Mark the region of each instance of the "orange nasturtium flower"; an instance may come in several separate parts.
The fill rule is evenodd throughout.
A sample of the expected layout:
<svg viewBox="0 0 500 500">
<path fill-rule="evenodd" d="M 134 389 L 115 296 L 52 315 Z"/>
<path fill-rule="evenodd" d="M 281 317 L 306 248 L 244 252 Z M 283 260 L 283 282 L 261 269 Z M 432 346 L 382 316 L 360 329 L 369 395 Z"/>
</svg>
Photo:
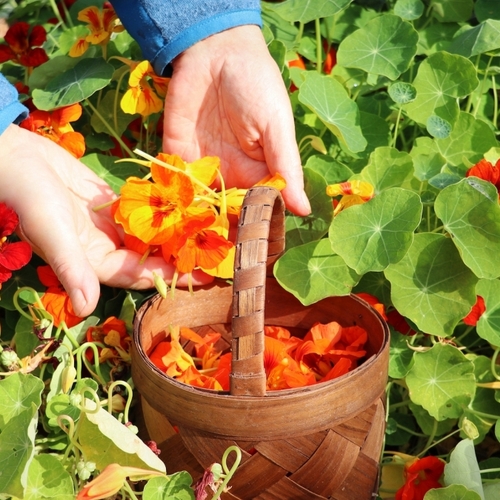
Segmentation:
<svg viewBox="0 0 500 500">
<path fill-rule="evenodd" d="M 99 348 L 99 362 L 101 363 L 108 360 L 121 359 L 127 362 L 131 359 L 129 354 L 131 338 L 127 332 L 125 322 L 118 318 L 111 316 L 105 320 L 103 324 L 89 327 L 86 333 L 86 340 L 89 342 L 97 342 L 105 345 L 105 348 Z M 86 351 L 91 361 L 94 357 L 90 349 Z"/>
<path fill-rule="evenodd" d="M 0 44 L 0 64 L 9 60 L 29 68 L 34 68 L 48 61 L 48 57 L 45 51 L 41 46 L 46 40 L 46 31 L 43 26 L 37 25 L 31 27 L 28 23 L 21 21 L 13 24 L 7 32 L 4 38 L 6 44 Z"/>
<path fill-rule="evenodd" d="M 37 272 L 40 282 L 48 288 L 40 299 L 45 309 L 53 318 L 55 327 L 59 326 L 60 323 L 64 321 L 69 328 L 70 328 L 80 323 L 83 320 L 75 314 L 69 296 L 65 290 L 54 272 L 49 265 L 37 267 Z"/>
<path fill-rule="evenodd" d="M 82 112 L 82 108 L 80 104 L 76 103 L 75 104 L 50 111 L 34 110 L 19 126 L 43 136 L 53 141 L 65 149 L 78 159 L 82 157 L 85 151 L 85 141 L 82 134 L 74 131 L 70 123 L 80 119 Z"/>
<path fill-rule="evenodd" d="M 123 31 L 124 27 L 120 23 L 114 10 L 110 5 L 100 9 L 94 6 L 90 6 L 80 11 L 78 15 L 78 20 L 86 22 L 89 33 L 86 35 L 78 38 L 74 45 L 70 48 L 69 55 L 72 57 L 78 57 L 85 53 L 91 44 L 96 45 L 106 46 L 110 39 L 113 33 Z"/>
<path fill-rule="evenodd" d="M 109 498 L 118 493 L 123 486 L 128 477 L 133 480 L 145 480 L 157 476 L 165 476 L 162 472 L 121 465 L 113 463 L 104 468 L 100 474 L 83 488 L 77 495 L 76 500 L 101 500 Z"/>
<path fill-rule="evenodd" d="M 165 97 L 168 86 L 169 78 L 166 78 L 157 76 L 149 61 L 145 60 L 139 63 L 134 63 L 130 64 L 127 60 L 120 58 L 120 60 L 124 61 L 131 65 L 131 70 L 128 83 L 129 87 L 123 96 L 120 104 L 122 109 L 125 113 L 134 114 L 138 113 L 145 116 L 160 112 L 163 108 L 163 98 Z M 150 84 L 149 80 L 153 82 L 154 91 Z"/>
<path fill-rule="evenodd" d="M 333 197 L 341 195 L 342 197 L 334 209 L 334 215 L 337 215 L 340 211 L 353 205 L 362 204 L 374 197 L 374 187 L 366 181 L 354 180 L 327 186 L 326 191 L 327 195 Z"/>
<path fill-rule="evenodd" d="M 407 462 L 404 469 L 405 483 L 396 493 L 395 500 L 423 500 L 425 495 L 429 490 L 443 487 L 439 481 L 444 471 L 445 461 L 433 456 L 428 456 L 423 458 Z"/>
</svg>

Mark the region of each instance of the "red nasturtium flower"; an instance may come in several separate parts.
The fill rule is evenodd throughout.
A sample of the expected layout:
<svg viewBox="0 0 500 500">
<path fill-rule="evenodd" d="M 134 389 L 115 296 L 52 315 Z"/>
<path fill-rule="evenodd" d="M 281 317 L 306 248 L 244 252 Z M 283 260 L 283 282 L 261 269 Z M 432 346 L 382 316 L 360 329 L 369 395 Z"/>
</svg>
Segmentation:
<svg viewBox="0 0 500 500">
<path fill-rule="evenodd" d="M 36 25 L 32 27 L 26 22 L 21 21 L 13 24 L 7 32 L 4 38 L 6 44 L 0 44 L 0 64 L 9 60 L 29 68 L 34 68 L 48 61 L 48 57 L 45 51 L 41 46 L 46 40 L 46 31 L 42 26 Z"/>
<path fill-rule="evenodd" d="M 324 73 L 329 75 L 336 64 L 336 49 L 332 46 L 328 47 L 328 43 L 327 40 L 323 40 L 323 48 L 326 52 L 326 56 L 323 65 L 323 69 Z"/>
<path fill-rule="evenodd" d="M 77 103 L 72 105 L 60 108 L 53 111 L 48 111 L 36 110 L 31 112 L 27 119 L 23 120 L 19 126 L 43 136 L 53 141 L 65 149 L 77 158 L 81 158 L 85 151 L 85 141 L 82 134 L 74 131 L 70 123 L 80 119 L 82 112 L 82 106 Z"/>
<path fill-rule="evenodd" d="M 65 290 L 54 272 L 50 266 L 46 265 L 37 267 L 37 274 L 40 281 L 47 288 L 41 299 L 42 304 L 47 312 L 52 315 L 56 328 L 63 320 L 69 328 L 80 323 L 83 320 L 75 314 L 69 296 Z"/>
<path fill-rule="evenodd" d="M 4 203 L 0 203 L 0 285 L 8 280 L 12 276 L 12 272 L 21 268 L 26 265 L 30 261 L 32 254 L 31 246 L 26 242 L 21 241 L 15 242 L 9 242 L 8 237 L 13 234 L 19 223 L 19 219 L 15 211 Z"/>
<path fill-rule="evenodd" d="M 483 297 L 477 295 L 477 301 L 468 314 L 463 320 L 464 323 L 469 326 L 476 326 L 479 319 L 486 310 L 485 303 Z"/>
<path fill-rule="evenodd" d="M 500 192 L 500 158 L 494 165 L 485 159 L 481 159 L 479 162 L 469 169 L 466 173 L 466 177 L 474 176 L 486 181 L 491 182 Z"/>
<path fill-rule="evenodd" d="M 433 456 L 428 456 L 423 458 L 408 462 L 405 466 L 404 472 L 405 480 L 405 484 L 397 491 L 395 500 L 423 500 L 424 496 L 431 489 L 443 487 L 439 481 L 444 471 L 445 461 Z"/>
</svg>

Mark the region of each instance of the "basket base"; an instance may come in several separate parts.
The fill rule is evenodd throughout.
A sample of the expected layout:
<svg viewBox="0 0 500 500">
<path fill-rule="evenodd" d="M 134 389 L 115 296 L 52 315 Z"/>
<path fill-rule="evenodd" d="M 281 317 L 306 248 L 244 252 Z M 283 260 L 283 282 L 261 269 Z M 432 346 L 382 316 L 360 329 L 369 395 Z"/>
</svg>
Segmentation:
<svg viewBox="0 0 500 500">
<path fill-rule="evenodd" d="M 385 411 L 382 399 L 377 400 L 372 406 L 352 419 L 330 429 L 303 436 L 292 437 L 287 440 L 250 442 L 235 441 L 184 428 L 174 428 L 166 417 L 153 408 L 142 397 L 143 434 L 157 443 L 161 453 L 160 457 L 165 463 L 168 473 L 186 470 L 196 482 L 211 464 L 219 461 L 227 447 L 237 445 L 242 451 L 243 460 L 230 482 L 231 489 L 220 498 L 227 500 L 369 500 L 375 498 L 378 490 L 379 464 L 385 429 Z M 228 460 L 229 467 L 233 464 Z"/>
</svg>

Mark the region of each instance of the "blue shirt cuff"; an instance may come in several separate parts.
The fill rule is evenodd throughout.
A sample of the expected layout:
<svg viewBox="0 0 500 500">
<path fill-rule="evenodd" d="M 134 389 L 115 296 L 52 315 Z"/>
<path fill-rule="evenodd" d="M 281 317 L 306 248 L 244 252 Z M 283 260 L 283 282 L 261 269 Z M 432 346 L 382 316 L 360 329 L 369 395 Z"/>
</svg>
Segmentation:
<svg viewBox="0 0 500 500">
<path fill-rule="evenodd" d="M 7 127 L 13 123 L 19 123 L 24 119 L 28 117 L 29 112 L 27 108 L 18 101 L 13 101 L 0 111 L 0 135 L 7 129 Z"/>
</svg>

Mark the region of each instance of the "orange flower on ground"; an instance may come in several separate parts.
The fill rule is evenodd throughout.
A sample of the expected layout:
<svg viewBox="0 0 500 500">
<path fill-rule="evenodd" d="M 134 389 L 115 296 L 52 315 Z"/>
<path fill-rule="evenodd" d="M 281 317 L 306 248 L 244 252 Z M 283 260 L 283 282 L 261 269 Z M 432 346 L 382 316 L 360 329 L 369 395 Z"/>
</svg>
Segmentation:
<svg viewBox="0 0 500 500">
<path fill-rule="evenodd" d="M 404 474 L 405 478 L 405 484 L 397 491 L 395 500 L 423 500 L 426 493 L 430 490 L 436 488 L 441 488 L 442 486 L 439 480 L 444 472 L 445 462 L 437 457 L 431 456 L 420 459 L 416 459 L 405 464 Z"/>
<path fill-rule="evenodd" d="M 156 476 L 165 476 L 161 472 L 120 465 L 113 463 L 104 468 L 100 474 L 83 488 L 77 495 L 76 500 L 101 500 L 109 498 L 119 492 L 128 478 L 135 480 L 146 480 Z"/>
<path fill-rule="evenodd" d="M 77 19 L 86 23 L 89 34 L 78 38 L 74 45 L 70 48 L 69 55 L 72 57 L 78 57 L 82 55 L 86 52 L 90 45 L 101 45 L 103 48 L 109 43 L 112 33 L 124 31 L 124 27 L 120 24 L 114 10 L 111 6 L 107 6 L 102 9 L 92 6 L 84 9 L 79 12 Z"/>
<path fill-rule="evenodd" d="M 479 319 L 486 310 L 485 303 L 483 297 L 477 295 L 477 300 L 475 304 L 469 313 L 463 320 L 464 323 L 469 326 L 476 326 Z"/>
<path fill-rule="evenodd" d="M 53 141 L 65 149 L 77 158 L 81 158 L 85 151 L 85 141 L 83 135 L 74 131 L 70 123 L 79 119 L 82 114 L 82 106 L 77 103 L 70 106 L 60 108 L 50 112 L 46 111 L 36 110 L 30 113 L 29 117 L 19 124 L 21 127 L 43 136 Z"/>
<path fill-rule="evenodd" d="M 474 176 L 486 181 L 490 182 L 496 186 L 497 190 L 500 190 L 500 158 L 494 165 L 485 159 L 481 159 L 479 162 L 469 169 L 466 173 L 466 177 Z"/>
<path fill-rule="evenodd" d="M 69 296 L 63 287 L 59 280 L 50 266 L 46 265 L 37 267 L 37 274 L 40 281 L 47 288 L 41 299 L 41 301 L 45 309 L 53 318 L 56 328 L 64 321 L 66 325 L 70 328 L 80 323 L 83 318 L 78 317 L 74 312 Z"/>
<path fill-rule="evenodd" d="M 121 108 L 125 113 L 134 114 L 138 113 L 145 116 L 160 112 L 163 108 L 163 98 L 165 97 L 168 86 L 169 79 L 157 76 L 154 71 L 152 65 L 146 60 L 139 63 L 133 63 L 131 67 L 132 69 L 128 80 L 129 88 L 121 98 Z M 154 91 L 150 84 L 149 80 L 153 82 Z M 123 61 L 127 61 L 126 60 L 119 58 Z"/>
<path fill-rule="evenodd" d="M 373 198 L 374 194 L 374 187 L 368 182 L 357 180 L 353 180 L 327 186 L 326 191 L 327 195 L 332 197 L 341 196 L 343 197 L 338 201 L 334 199 L 334 215 L 336 215 L 342 210 L 351 206 L 364 203 Z"/>
<path fill-rule="evenodd" d="M 46 40 L 46 32 L 44 26 L 36 25 L 32 27 L 27 23 L 21 21 L 13 24 L 7 32 L 4 38 L 6 44 L 0 44 L 0 64 L 9 60 L 29 68 L 34 68 L 48 61 L 48 56 L 42 46 Z"/>
<path fill-rule="evenodd" d="M 109 360 L 120 359 L 129 363 L 130 359 L 129 349 L 130 351 L 131 338 L 127 332 L 126 323 L 121 319 L 111 316 L 105 320 L 103 324 L 87 328 L 86 337 L 87 342 L 96 342 L 107 347 L 99 347 L 99 363 Z M 86 353 L 89 360 L 93 361 L 93 353 L 89 348 Z"/>
</svg>

